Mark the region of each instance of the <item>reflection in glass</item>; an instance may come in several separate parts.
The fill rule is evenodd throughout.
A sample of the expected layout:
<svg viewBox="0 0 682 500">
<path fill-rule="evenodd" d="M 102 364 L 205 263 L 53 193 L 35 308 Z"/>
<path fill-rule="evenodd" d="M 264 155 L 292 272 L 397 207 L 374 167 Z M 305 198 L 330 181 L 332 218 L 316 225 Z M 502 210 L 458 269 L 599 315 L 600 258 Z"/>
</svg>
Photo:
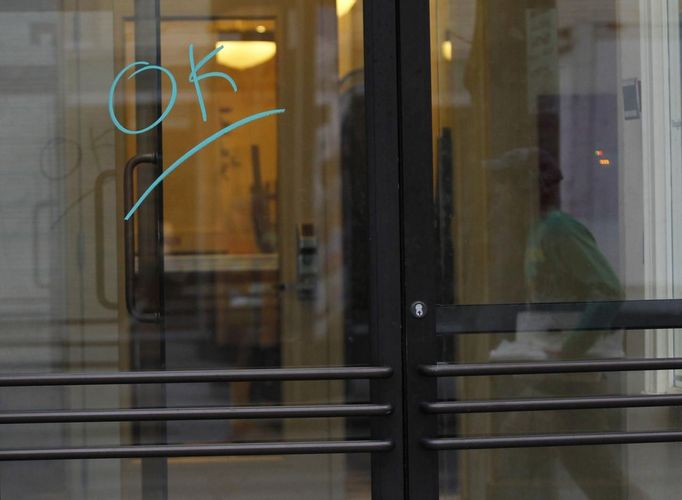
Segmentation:
<svg viewBox="0 0 682 500">
<path fill-rule="evenodd" d="M 363 2 L 310 1 L 189 2 L 169 0 L 39 2 L 31 0 L 0 5 L 0 305 L 0 372 L 77 372 L 359 365 L 369 364 L 366 278 L 367 252 L 364 117 Z M 0 496 L 15 499 L 166 498 L 368 498 L 370 485 L 369 457 L 361 455 L 48 461 L 0 463 Z M 219 383 L 54 388 L 9 388 L 0 390 L 0 410 L 181 407 L 363 402 L 368 400 L 368 381 Z M 367 438 L 367 419 L 289 419 L 281 421 L 195 421 L 3 425 L 0 431 L 2 449 L 24 448 Z M 188 160 L 162 183 L 163 207 L 143 203 L 134 218 L 135 301 L 141 309 L 160 306 L 162 321 L 138 322 L 126 311 L 123 242 L 123 168 L 132 156 L 161 149 L 165 168 L 208 136 L 247 115 L 278 107 L 288 109 L 279 118 L 254 122 L 223 137 Z M 106 105 L 111 81 L 124 66 L 139 59 L 160 62 L 178 81 L 178 100 L 160 127 L 139 136 L 125 136 L 112 125 Z M 115 114 L 129 130 L 154 121 L 169 97 L 169 78 L 162 78 L 160 89 L 140 75 L 123 81 L 116 91 Z M 201 80 L 206 116 L 204 121 L 194 84 L 188 80 L 190 43 L 198 60 L 222 44 L 226 49 L 203 67 L 202 72 L 228 72 L 239 86 L 236 94 L 222 77 Z M 153 172 L 154 165 L 140 165 L 135 175 L 133 199 Z M 161 9 L 157 32 L 152 18 Z"/>
<path fill-rule="evenodd" d="M 565 359 L 668 357 L 679 353 L 679 334 L 670 330 L 624 332 L 609 327 L 621 301 L 680 298 L 680 233 L 677 229 L 682 213 L 682 141 L 675 121 L 681 112 L 679 9 L 678 1 L 651 2 L 550 0 L 527 1 L 463 0 L 430 0 L 435 199 L 439 236 L 439 304 L 521 304 L 513 333 L 441 336 L 441 361 L 454 362 L 545 361 Z M 596 446 L 478 451 L 440 454 L 442 498 L 668 498 L 680 487 L 679 477 L 668 457 L 681 453 L 678 445 Z M 674 392 L 674 373 L 656 372 L 577 374 L 464 378 L 439 382 L 440 398 L 469 400 Z M 668 430 L 678 425 L 673 411 L 654 408 L 482 414 L 440 419 L 442 435 L 489 435 Z M 541 303 L 581 303 L 581 307 L 549 312 Z M 588 329 L 597 321 L 600 330 Z"/>
</svg>

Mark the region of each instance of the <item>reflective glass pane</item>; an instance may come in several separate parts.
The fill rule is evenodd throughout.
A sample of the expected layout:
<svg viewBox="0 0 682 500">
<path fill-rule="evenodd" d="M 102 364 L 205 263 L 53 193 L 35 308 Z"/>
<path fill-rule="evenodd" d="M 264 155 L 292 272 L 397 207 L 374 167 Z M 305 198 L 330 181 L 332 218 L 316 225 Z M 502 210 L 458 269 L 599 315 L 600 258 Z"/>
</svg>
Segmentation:
<svg viewBox="0 0 682 500">
<path fill-rule="evenodd" d="M 440 362 L 476 362 L 592 360 L 675 356 L 681 351 L 676 329 L 619 329 L 622 302 L 680 298 L 680 201 L 682 197 L 682 155 L 680 129 L 680 8 L 677 0 L 648 1 L 592 0 L 430 0 L 435 199 L 439 232 L 439 304 L 447 304 L 454 315 L 469 305 L 483 305 L 476 317 L 499 333 L 488 333 L 471 322 L 450 336 L 452 324 L 440 327 Z M 441 493 L 444 498 L 668 498 L 680 486 L 675 464 L 678 444 L 492 450 L 441 454 Z M 440 398 L 462 400 L 549 398 L 676 393 L 675 373 L 669 371 L 648 372 L 467 377 L 440 382 Z M 464 436 L 668 430 L 678 427 L 676 412 L 667 408 L 482 413 L 440 420 L 442 434 Z M 641 327 L 658 317 L 651 302 L 640 302 Z"/>
<path fill-rule="evenodd" d="M 354 366 L 370 364 L 367 298 L 367 207 L 362 0 L 243 0 L 9 1 L 0 4 L 0 355 L 0 373 L 39 373 Z M 369 457 L 340 454 L 311 456 L 204 457 L 0 462 L 0 496 L 19 499 L 136 498 L 368 498 L 370 489 Z M 56 387 L 0 388 L 0 411 L 21 411 L 258 406 L 368 402 L 367 380 L 278 382 L 197 383 Z M 367 418 L 287 419 L 13 424 L 0 425 L 0 449 L 365 439 L 370 436 Z"/>
</svg>

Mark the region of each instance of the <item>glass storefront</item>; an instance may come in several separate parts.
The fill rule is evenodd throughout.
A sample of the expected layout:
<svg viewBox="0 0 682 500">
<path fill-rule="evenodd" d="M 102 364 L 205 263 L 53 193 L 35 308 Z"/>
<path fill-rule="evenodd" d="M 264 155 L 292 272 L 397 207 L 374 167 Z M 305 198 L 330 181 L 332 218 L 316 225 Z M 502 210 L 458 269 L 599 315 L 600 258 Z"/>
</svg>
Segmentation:
<svg viewBox="0 0 682 500">
<path fill-rule="evenodd" d="M 682 430 L 682 230 L 682 4 L 675 0 L 3 0 L 0 4 L 0 499 L 330 499 L 666 499 L 679 497 Z"/>
</svg>

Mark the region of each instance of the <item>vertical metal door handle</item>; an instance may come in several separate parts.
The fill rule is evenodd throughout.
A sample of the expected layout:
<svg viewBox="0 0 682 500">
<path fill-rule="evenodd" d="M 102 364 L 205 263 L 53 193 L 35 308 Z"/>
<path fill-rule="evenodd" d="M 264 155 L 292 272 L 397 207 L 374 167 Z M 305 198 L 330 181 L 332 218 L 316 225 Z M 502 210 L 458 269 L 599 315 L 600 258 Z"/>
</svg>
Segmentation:
<svg viewBox="0 0 682 500">
<path fill-rule="evenodd" d="M 32 267 L 33 275 L 33 279 L 36 286 L 40 288 L 49 288 L 50 283 L 49 278 L 45 280 L 41 280 L 40 269 L 40 243 L 43 238 L 41 238 L 40 227 L 41 214 L 48 209 L 52 207 L 52 203 L 48 201 L 44 201 L 36 204 L 33 211 L 33 263 Z"/>
<path fill-rule="evenodd" d="M 131 219 L 124 221 L 124 254 L 125 276 L 125 291 L 126 307 L 129 314 L 138 321 L 143 322 L 158 322 L 160 319 L 160 312 L 144 312 L 138 311 L 135 298 L 136 290 L 135 253 L 135 240 L 134 217 L 129 218 Z M 127 163 L 124 170 L 124 183 L 123 187 L 124 195 L 123 213 L 128 213 L 133 205 L 133 178 L 136 167 L 142 164 L 151 164 L 158 165 L 158 155 L 155 153 L 141 154 L 132 157 Z"/>
<path fill-rule="evenodd" d="M 95 180 L 95 251 L 96 272 L 95 275 L 97 300 L 106 309 L 117 310 L 117 302 L 111 300 L 106 297 L 105 263 L 106 259 L 104 244 L 104 223 L 103 219 L 105 211 L 104 208 L 104 184 L 108 179 L 115 178 L 116 173 L 113 169 L 100 173 Z"/>
</svg>

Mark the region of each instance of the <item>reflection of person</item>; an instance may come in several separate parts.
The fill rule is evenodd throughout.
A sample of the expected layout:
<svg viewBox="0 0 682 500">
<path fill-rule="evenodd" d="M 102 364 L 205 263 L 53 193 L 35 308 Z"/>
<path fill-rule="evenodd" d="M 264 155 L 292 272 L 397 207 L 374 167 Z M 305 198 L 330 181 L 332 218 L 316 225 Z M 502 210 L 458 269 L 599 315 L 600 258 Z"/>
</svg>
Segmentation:
<svg viewBox="0 0 682 500">
<path fill-rule="evenodd" d="M 607 260 L 598 248 L 595 238 L 585 226 L 570 215 L 560 210 L 560 183 L 563 177 L 559 167 L 549 154 L 541 150 L 538 154 L 539 171 L 538 182 L 540 217 L 530 232 L 526 253 L 525 270 L 529 299 L 533 303 L 552 302 L 589 302 L 574 332 L 566 333 L 560 331 L 561 342 L 552 346 L 550 340 L 553 334 L 544 333 L 548 340 L 546 349 L 549 355 L 568 357 L 585 356 L 596 350 L 602 357 L 607 353 L 614 355 L 622 354 L 622 335 L 615 331 L 596 332 L 582 331 L 598 314 L 602 323 L 617 312 L 618 302 L 612 306 L 589 301 L 618 301 L 623 299 L 622 289 L 618 278 Z"/>
<path fill-rule="evenodd" d="M 525 273 L 529 301 L 535 303 L 560 302 L 587 302 L 574 331 L 547 331 L 530 334 L 519 331 L 517 341 L 524 338 L 553 358 L 605 357 L 622 355 L 622 332 L 610 330 L 596 332 L 584 330 L 597 315 L 602 326 L 614 317 L 623 294 L 619 280 L 588 229 L 572 216 L 560 210 L 560 183 L 563 177 L 559 167 L 550 155 L 542 151 L 536 152 L 538 159 L 539 218 L 530 231 L 526 251 Z M 624 459 L 620 446 L 596 445 L 530 449 L 510 460 L 505 474 L 517 484 L 515 498 L 546 499 L 561 496 L 559 465 L 567 472 L 589 500 L 642 499 L 647 498 L 636 486 L 630 485 L 623 471 Z M 596 409 L 510 414 L 501 424 L 503 433 L 544 434 L 554 433 L 611 432 L 622 430 L 622 415 L 619 410 Z M 521 378 L 513 389 L 514 395 L 533 398 L 552 397 L 573 397 L 609 394 L 614 388 L 603 374 L 550 374 L 534 378 L 532 384 Z M 551 460 L 558 457 L 558 463 Z"/>
</svg>

